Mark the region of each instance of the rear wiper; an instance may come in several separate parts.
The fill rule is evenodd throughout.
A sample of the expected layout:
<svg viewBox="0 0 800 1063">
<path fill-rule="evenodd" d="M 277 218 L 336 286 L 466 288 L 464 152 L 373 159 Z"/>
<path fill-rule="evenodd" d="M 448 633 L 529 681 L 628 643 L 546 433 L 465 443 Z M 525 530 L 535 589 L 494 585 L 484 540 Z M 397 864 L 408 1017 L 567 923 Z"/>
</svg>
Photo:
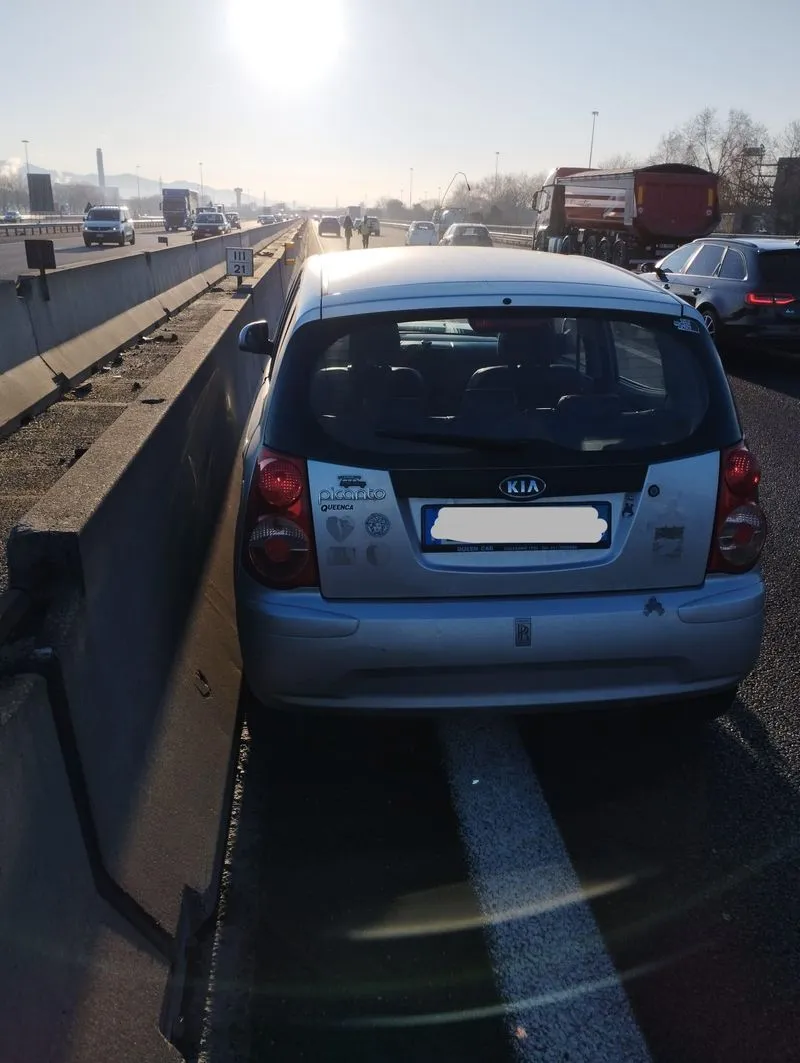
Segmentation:
<svg viewBox="0 0 800 1063">
<path fill-rule="evenodd" d="M 467 448 L 511 450 L 523 448 L 536 440 L 528 438 L 519 438 L 503 439 L 489 436 L 427 432 L 404 432 L 378 429 L 373 433 L 379 437 L 405 441 L 448 445 Z"/>
</svg>

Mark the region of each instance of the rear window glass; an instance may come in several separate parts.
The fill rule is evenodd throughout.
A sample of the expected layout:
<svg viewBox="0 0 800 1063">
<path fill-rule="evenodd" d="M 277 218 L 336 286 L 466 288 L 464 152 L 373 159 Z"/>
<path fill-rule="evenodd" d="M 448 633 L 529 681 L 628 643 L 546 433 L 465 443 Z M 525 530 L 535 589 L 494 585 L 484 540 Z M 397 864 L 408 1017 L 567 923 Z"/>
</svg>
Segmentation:
<svg viewBox="0 0 800 1063">
<path fill-rule="evenodd" d="M 603 312 L 497 317 L 497 310 L 424 319 L 364 318 L 313 323 L 300 329 L 276 363 L 268 419 L 268 444 L 322 460 L 397 466 L 410 461 L 429 467 L 463 464 L 465 452 L 497 460 L 505 450 L 527 457 L 574 460 L 576 453 L 622 463 L 634 454 L 665 458 L 731 444 L 738 439 L 738 424 L 724 375 L 702 325 L 659 316 L 620 317 Z"/>
<path fill-rule="evenodd" d="M 222 224 L 225 220 L 223 215 L 212 213 L 203 213 L 198 216 L 197 222 L 207 224 Z"/>
<path fill-rule="evenodd" d="M 800 291 L 800 247 L 796 250 L 761 252 L 758 257 L 763 281 L 767 287 L 774 291 L 785 288 L 790 292 Z"/>
<path fill-rule="evenodd" d="M 418 230 L 431 230 L 434 228 L 433 223 L 429 222 L 418 222 L 414 223 L 414 227 Z"/>
</svg>

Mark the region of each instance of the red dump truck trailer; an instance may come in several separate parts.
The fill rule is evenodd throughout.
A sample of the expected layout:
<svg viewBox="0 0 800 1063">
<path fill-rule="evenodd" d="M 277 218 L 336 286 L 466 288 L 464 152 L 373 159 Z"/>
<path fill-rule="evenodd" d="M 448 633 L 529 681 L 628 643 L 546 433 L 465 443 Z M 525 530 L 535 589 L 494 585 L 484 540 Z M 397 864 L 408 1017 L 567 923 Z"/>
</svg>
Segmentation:
<svg viewBox="0 0 800 1063">
<path fill-rule="evenodd" d="M 533 249 L 595 257 L 629 268 L 634 268 L 643 262 L 657 260 L 685 242 L 711 234 L 720 222 L 717 175 L 696 166 L 681 164 L 658 164 L 636 168 L 607 170 L 560 167 L 551 172 L 531 204 L 535 212 Z"/>
</svg>

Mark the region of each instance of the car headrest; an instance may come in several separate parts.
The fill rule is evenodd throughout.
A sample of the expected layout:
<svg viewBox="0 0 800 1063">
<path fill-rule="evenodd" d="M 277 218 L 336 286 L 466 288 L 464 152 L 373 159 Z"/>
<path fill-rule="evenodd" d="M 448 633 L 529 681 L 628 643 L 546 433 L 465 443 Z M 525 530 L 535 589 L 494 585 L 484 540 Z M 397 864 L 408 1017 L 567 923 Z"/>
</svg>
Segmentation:
<svg viewBox="0 0 800 1063">
<path fill-rule="evenodd" d="M 351 362 L 355 365 L 366 362 L 391 363 L 399 353 L 401 348 L 399 328 L 396 322 L 379 322 L 356 330 L 351 333 L 349 339 L 349 350 Z"/>
</svg>

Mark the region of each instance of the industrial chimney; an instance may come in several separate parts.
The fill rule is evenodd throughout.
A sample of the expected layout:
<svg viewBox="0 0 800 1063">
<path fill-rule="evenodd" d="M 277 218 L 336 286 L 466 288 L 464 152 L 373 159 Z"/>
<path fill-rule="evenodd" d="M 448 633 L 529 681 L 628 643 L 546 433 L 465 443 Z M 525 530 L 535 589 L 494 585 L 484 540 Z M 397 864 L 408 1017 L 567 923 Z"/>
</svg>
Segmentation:
<svg viewBox="0 0 800 1063">
<path fill-rule="evenodd" d="M 98 185 L 101 190 L 101 197 L 104 203 L 105 201 L 105 178 L 102 148 L 97 148 L 96 153 L 97 167 Z"/>
<path fill-rule="evenodd" d="M 239 187 L 234 189 L 236 200 L 236 208 L 237 212 L 241 213 L 241 200 L 243 189 Z"/>
</svg>

